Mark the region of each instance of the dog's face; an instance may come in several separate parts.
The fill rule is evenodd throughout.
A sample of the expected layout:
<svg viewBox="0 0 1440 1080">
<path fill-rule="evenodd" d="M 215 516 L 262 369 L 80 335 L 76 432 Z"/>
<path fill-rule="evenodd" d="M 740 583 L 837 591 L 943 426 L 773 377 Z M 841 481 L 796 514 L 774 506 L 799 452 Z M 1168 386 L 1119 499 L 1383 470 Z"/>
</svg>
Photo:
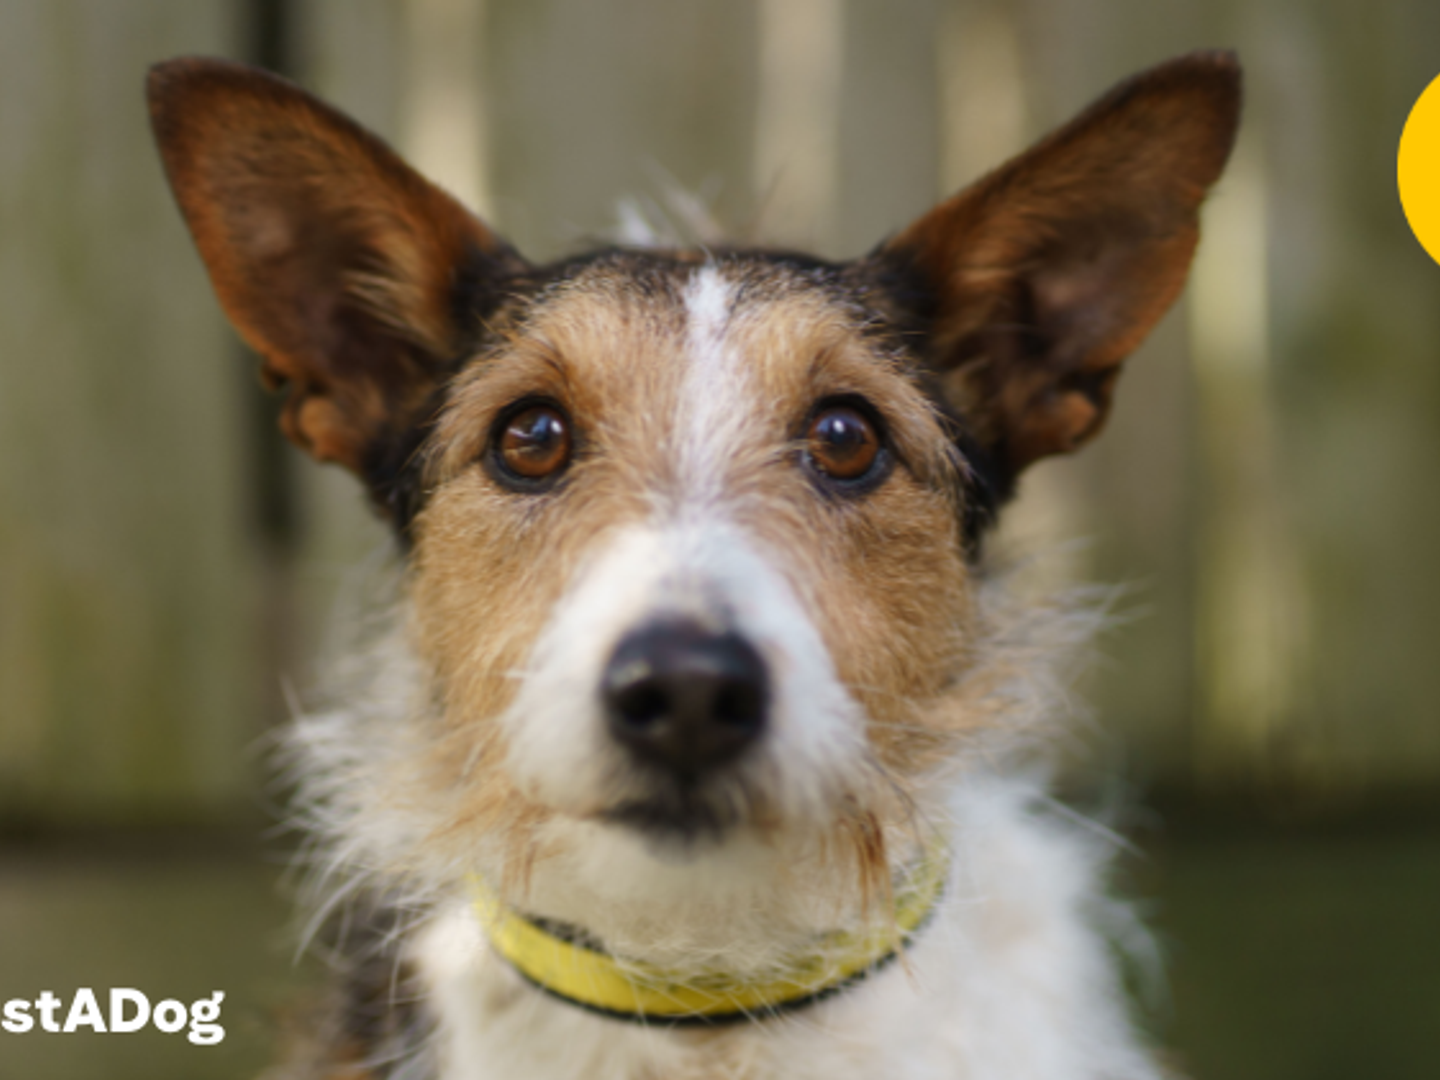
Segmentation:
<svg viewBox="0 0 1440 1080">
<path fill-rule="evenodd" d="M 974 595 L 980 536 L 1026 464 L 1085 442 L 1103 422 L 1120 364 L 1179 292 L 1196 238 L 1196 209 L 1229 154 L 1238 106 L 1238 74 L 1228 56 L 1184 57 L 1125 84 L 1070 125 L 853 263 L 755 251 L 607 251 L 537 269 L 350 121 L 277 79 L 214 61 L 174 61 L 152 76 L 152 110 L 170 178 L 229 315 L 264 358 L 270 379 L 293 384 L 283 424 L 300 445 L 359 474 L 407 549 L 413 633 L 433 705 L 421 742 L 427 782 L 451 794 L 446 831 L 563 845 L 581 835 L 631 838 L 653 853 L 702 853 L 736 843 L 837 840 L 883 870 L 883 838 L 971 736 L 994 723 L 977 670 L 987 632 Z"/>
<path fill-rule="evenodd" d="M 935 743 L 941 719 L 925 715 L 963 666 L 969 605 L 961 524 L 967 476 L 939 409 L 918 383 L 899 335 L 867 301 L 865 282 L 832 268 L 752 255 L 701 258 L 617 253 L 586 261 L 500 312 L 503 325 L 455 377 L 425 447 L 425 504 L 413 521 L 415 606 L 424 652 L 435 665 L 450 722 L 494 744 L 494 765 L 538 808 L 666 838 L 714 840 L 736 825 L 766 828 L 831 819 L 888 772 L 911 773 Z"/>
</svg>

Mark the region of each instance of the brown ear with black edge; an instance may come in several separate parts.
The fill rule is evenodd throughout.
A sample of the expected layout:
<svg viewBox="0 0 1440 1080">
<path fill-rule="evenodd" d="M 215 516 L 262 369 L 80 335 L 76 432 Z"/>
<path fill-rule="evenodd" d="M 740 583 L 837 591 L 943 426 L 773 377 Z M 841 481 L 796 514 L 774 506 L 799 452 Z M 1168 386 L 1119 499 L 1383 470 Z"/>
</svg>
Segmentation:
<svg viewBox="0 0 1440 1080">
<path fill-rule="evenodd" d="M 1226 164 L 1239 122 L 1241 73 L 1233 52 L 1198 52 L 1159 65 L 1117 86 L 1070 123 L 923 216 L 868 257 L 867 262 L 912 295 L 911 306 L 929 332 L 922 350 L 942 395 L 989 461 L 997 498 L 1007 498 L 1019 471 L 1038 458 L 1075 449 L 1097 433 L 1106 417 L 1121 364 L 1169 307 L 1183 285 L 1198 238 L 1198 207 Z"/>
<path fill-rule="evenodd" d="M 271 388 L 291 384 L 281 423 L 287 436 L 321 460 L 339 462 L 371 482 L 386 443 L 417 422 L 441 375 L 475 332 L 490 289 L 496 296 L 505 278 L 526 268 L 523 260 L 460 205 L 409 167 L 383 142 L 347 117 L 283 79 L 240 65 L 214 59 L 182 58 L 152 67 L 147 88 L 153 128 L 169 180 L 226 313 L 243 338 L 264 357 L 264 376 Z"/>
</svg>

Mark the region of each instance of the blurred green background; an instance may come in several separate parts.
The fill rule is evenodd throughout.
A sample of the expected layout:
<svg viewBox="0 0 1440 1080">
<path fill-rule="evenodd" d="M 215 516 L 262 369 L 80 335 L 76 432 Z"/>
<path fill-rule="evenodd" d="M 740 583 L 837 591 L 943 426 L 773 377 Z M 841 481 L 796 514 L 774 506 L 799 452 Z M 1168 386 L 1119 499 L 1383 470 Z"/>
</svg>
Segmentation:
<svg viewBox="0 0 1440 1080">
<path fill-rule="evenodd" d="M 295 965 L 263 758 L 263 736 L 310 683 L 349 583 L 384 561 L 385 541 L 346 475 L 313 467 L 281 443 L 249 362 L 222 321 L 150 149 L 140 88 L 147 63 L 184 52 L 226 55 L 287 72 L 382 133 L 537 259 L 616 233 L 622 196 L 645 203 L 671 185 L 698 194 L 735 233 L 853 256 L 1138 68 L 1195 47 L 1238 47 L 1249 79 L 1246 125 L 1233 165 L 1212 201 L 1189 293 L 1131 364 L 1109 431 L 1085 456 L 1036 468 L 1006 526 L 1006 544 L 1032 561 L 1035 588 L 1091 579 L 1130 586 L 1082 694 L 1094 704 L 1068 784 L 1082 806 L 1119 800 L 1138 851 L 1122 861 L 1123 888 L 1142 899 L 1169 957 L 1168 987 L 1151 994 L 1151 1026 L 1196 1080 L 1431 1079 L 1440 1059 L 1440 523 L 1440 271 L 1408 233 L 1395 193 L 1394 154 L 1406 111 L 1440 69 L 1440 5 L 1431 0 L 150 0 L 0 1 L 0 999 L 123 985 L 187 1001 L 223 988 L 228 1039 L 215 1049 L 160 1035 L 0 1035 L 0 1080 L 243 1077 L 266 1061 L 275 1011 L 314 974 Z"/>
</svg>

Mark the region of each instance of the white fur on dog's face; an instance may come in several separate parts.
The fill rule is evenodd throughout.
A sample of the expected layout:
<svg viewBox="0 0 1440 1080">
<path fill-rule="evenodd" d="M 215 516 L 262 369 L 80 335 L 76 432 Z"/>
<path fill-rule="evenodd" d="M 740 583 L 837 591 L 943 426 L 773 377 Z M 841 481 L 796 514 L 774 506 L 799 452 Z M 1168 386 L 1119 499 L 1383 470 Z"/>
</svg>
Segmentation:
<svg viewBox="0 0 1440 1080">
<path fill-rule="evenodd" d="M 616 811 L 656 796 L 654 774 L 637 768 L 606 728 L 600 691 L 605 665 L 626 633 L 676 617 L 743 637 L 761 654 L 771 675 L 769 723 L 757 744 L 700 786 L 711 829 L 686 855 L 716 857 L 719 848 L 763 841 L 780 850 L 857 843 L 876 861 L 875 838 L 905 812 L 904 797 L 967 722 L 948 699 L 967 662 L 969 588 L 958 529 L 956 469 L 941 424 L 925 396 L 843 295 L 782 264 L 675 262 L 656 268 L 600 265 L 551 290 L 458 379 L 432 447 L 435 490 L 418 523 L 413 594 L 421 654 L 433 665 L 447 734 L 433 752 L 440 781 L 468 793 L 456 827 L 507 834 L 533 861 L 540 836 L 551 849 L 603 843 L 646 846 Z M 508 492 L 477 463 L 497 414 L 531 396 L 554 401 L 570 416 L 577 454 L 561 484 L 544 495 Z M 874 490 L 853 496 L 827 491 L 805 464 L 801 435 L 817 404 L 841 397 L 868 401 L 885 428 L 894 469 Z"/>
<path fill-rule="evenodd" d="M 755 645 L 776 675 L 768 732 L 752 758 L 735 763 L 715 784 L 716 814 L 722 821 L 823 819 L 864 768 L 864 714 L 837 676 L 824 643 L 789 584 L 777 552 L 762 553 L 755 538 L 726 517 L 722 506 L 681 507 L 676 519 L 628 526 L 607 539 L 557 606 L 534 651 L 515 700 L 501 718 L 509 744 L 508 768 L 527 797 L 580 818 L 600 817 L 632 800 L 648 798 L 650 778 L 636 771 L 606 730 L 598 692 L 604 667 L 620 638 L 635 627 L 683 616 L 718 630 L 733 630 Z"/>
</svg>

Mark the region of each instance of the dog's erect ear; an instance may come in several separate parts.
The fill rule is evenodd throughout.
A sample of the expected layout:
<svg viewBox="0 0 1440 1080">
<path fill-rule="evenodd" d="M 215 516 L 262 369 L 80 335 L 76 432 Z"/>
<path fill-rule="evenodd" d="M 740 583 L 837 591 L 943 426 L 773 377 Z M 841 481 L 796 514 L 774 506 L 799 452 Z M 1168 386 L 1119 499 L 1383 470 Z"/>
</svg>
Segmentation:
<svg viewBox="0 0 1440 1080">
<path fill-rule="evenodd" d="M 1208 52 L 1179 57 L 1124 82 L 1069 124 L 925 215 L 869 257 L 916 290 L 931 332 L 926 348 L 942 391 L 992 456 L 1006 483 L 1038 457 L 1075 449 L 1097 432 L 1105 418 L 1120 365 L 1174 300 L 1184 281 L 1197 239 L 1197 209 L 1227 160 L 1239 121 L 1240 71 L 1232 53 Z"/>
<path fill-rule="evenodd" d="M 475 329 L 474 305 L 483 305 L 485 288 L 524 268 L 523 261 L 458 203 L 410 169 L 388 146 L 344 116 L 286 81 L 259 71 L 219 60 L 186 58 L 159 64 L 149 73 L 148 94 L 153 126 L 170 182 L 227 315 L 247 342 L 263 355 L 267 383 L 293 386 L 281 422 L 287 436 L 320 459 L 340 462 L 363 476 L 384 437 L 415 421 L 438 376 Z"/>
</svg>

